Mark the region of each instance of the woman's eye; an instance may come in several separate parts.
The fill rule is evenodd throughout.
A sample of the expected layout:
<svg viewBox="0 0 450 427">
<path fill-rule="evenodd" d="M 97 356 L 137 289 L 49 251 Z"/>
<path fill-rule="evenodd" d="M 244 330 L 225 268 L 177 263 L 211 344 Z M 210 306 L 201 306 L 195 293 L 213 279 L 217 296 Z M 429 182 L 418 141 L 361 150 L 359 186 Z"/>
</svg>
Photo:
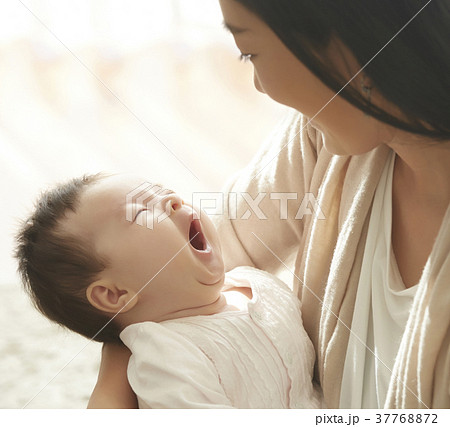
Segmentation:
<svg viewBox="0 0 450 427">
<path fill-rule="evenodd" d="M 240 57 L 239 58 L 240 60 L 244 62 L 249 62 L 247 61 L 251 60 L 252 56 L 251 54 L 247 54 L 241 53 Z"/>
</svg>

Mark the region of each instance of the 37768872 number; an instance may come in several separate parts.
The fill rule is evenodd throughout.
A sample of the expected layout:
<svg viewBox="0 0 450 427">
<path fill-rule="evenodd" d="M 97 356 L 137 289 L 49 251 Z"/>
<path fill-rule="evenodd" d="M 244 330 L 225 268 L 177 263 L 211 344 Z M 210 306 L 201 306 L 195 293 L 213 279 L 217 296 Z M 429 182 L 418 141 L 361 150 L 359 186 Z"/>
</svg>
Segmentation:
<svg viewBox="0 0 450 427">
<path fill-rule="evenodd" d="M 389 423 L 412 424 L 419 424 L 423 423 L 437 424 L 437 414 L 419 414 L 421 413 L 413 414 L 401 414 L 396 413 L 392 414 L 376 414 L 376 424 L 381 423 L 385 424 Z"/>
</svg>

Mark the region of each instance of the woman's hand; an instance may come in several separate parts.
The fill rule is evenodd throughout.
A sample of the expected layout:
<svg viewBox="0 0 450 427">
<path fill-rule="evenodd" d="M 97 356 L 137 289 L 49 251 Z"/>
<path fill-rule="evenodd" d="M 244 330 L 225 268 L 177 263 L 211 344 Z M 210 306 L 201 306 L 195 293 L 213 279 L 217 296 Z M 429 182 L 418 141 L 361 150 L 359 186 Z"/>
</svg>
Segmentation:
<svg viewBox="0 0 450 427">
<path fill-rule="evenodd" d="M 138 409 L 137 397 L 130 386 L 127 377 L 127 366 L 131 353 L 127 347 L 122 344 L 107 343 L 103 345 L 100 369 L 98 379 L 95 387 L 88 403 L 88 409 Z"/>
</svg>

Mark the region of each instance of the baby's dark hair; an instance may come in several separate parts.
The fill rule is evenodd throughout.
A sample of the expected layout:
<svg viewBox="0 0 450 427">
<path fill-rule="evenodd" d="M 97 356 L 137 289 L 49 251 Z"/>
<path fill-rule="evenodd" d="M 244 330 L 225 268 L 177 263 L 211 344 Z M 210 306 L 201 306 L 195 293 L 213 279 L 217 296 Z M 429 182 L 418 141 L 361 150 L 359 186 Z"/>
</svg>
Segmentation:
<svg viewBox="0 0 450 427">
<path fill-rule="evenodd" d="M 83 191 L 103 178 L 102 173 L 73 179 L 43 193 L 37 201 L 34 212 L 22 225 L 17 237 L 16 257 L 18 261 L 18 270 L 25 288 L 36 308 L 47 318 L 88 338 L 101 342 L 119 341 L 119 325 L 112 321 L 109 315 L 98 310 L 91 305 L 86 296 L 86 289 L 107 266 L 107 261 L 98 256 L 89 241 L 78 236 L 71 235 L 61 230 L 61 222 L 69 211 L 76 212 L 80 197 Z"/>
</svg>

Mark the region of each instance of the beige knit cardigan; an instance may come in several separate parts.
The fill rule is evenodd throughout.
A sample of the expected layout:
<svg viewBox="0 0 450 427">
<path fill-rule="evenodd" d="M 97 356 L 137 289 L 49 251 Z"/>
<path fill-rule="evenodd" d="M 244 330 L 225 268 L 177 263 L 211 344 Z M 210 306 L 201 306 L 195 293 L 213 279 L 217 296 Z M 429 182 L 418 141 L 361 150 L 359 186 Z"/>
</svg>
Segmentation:
<svg viewBox="0 0 450 427">
<path fill-rule="evenodd" d="M 323 389 L 326 405 L 330 408 L 338 407 L 343 369 L 367 232 L 371 206 L 375 190 L 390 151 L 384 144 L 367 154 L 356 156 L 338 156 L 329 154 L 323 147 L 321 133 L 307 123 L 307 119 L 296 113 L 274 134 L 248 167 L 231 180 L 226 189 L 226 193 L 238 193 L 230 197 L 230 216 L 216 216 L 215 221 L 221 236 L 227 270 L 239 265 L 250 265 L 272 272 L 289 267 L 294 278 L 293 285 L 301 300 L 304 325 L 314 344 L 316 351 L 316 377 Z M 386 408 L 450 408 L 450 211 L 449 207 L 423 272 L 395 363 L 386 403 Z M 315 215 L 310 203 L 311 214 L 295 220 L 301 200 L 306 193 L 312 193 L 317 200 L 324 216 Z M 288 204 L 288 219 L 280 219 L 280 196 L 275 193 L 297 193 L 297 201 L 290 200 Z M 259 202 L 258 209 L 251 209 L 240 193 L 246 193 Z"/>
</svg>

